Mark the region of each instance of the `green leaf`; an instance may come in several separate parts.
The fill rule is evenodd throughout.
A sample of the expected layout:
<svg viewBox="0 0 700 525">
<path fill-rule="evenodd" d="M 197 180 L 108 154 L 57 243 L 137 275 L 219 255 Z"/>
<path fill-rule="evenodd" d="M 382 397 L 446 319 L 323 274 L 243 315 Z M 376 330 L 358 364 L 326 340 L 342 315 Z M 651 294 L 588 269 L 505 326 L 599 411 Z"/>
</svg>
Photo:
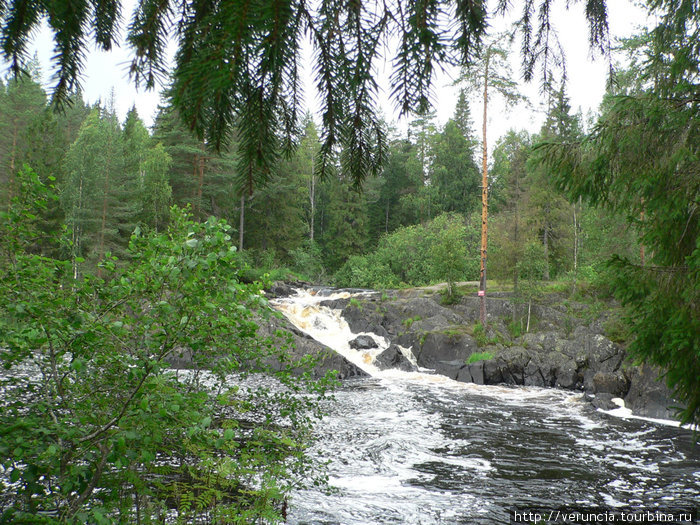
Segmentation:
<svg viewBox="0 0 700 525">
<path fill-rule="evenodd" d="M 13 483 L 17 482 L 20 479 L 21 475 L 21 471 L 16 468 L 11 471 L 10 476 L 10 482 Z"/>
</svg>

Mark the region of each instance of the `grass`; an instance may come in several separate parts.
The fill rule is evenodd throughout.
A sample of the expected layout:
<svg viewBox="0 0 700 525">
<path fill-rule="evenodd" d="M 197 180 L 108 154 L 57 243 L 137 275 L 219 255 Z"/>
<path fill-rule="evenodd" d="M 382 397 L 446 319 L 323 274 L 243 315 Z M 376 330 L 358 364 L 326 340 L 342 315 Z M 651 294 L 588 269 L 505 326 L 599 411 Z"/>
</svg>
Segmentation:
<svg viewBox="0 0 700 525">
<path fill-rule="evenodd" d="M 357 298 L 353 297 L 349 299 L 349 306 L 352 306 L 356 308 L 361 311 L 363 310 L 363 305 Z"/>
<path fill-rule="evenodd" d="M 467 360 L 465 364 L 471 364 L 476 362 L 490 360 L 494 358 L 494 354 L 490 352 L 478 352 L 470 355 Z"/>
<path fill-rule="evenodd" d="M 410 329 L 413 323 L 422 319 L 419 315 L 414 317 L 410 317 L 403 320 L 402 319 L 402 323 L 408 331 L 409 328 Z"/>
</svg>

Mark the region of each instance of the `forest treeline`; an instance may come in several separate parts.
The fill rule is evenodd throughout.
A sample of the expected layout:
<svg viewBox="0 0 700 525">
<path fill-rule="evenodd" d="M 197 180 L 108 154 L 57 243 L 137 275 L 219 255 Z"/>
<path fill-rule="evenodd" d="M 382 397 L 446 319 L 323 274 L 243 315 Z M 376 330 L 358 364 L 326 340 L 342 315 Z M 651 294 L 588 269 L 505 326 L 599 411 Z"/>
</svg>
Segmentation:
<svg viewBox="0 0 700 525">
<path fill-rule="evenodd" d="M 168 223 L 170 205 L 187 206 L 197 221 L 213 215 L 226 221 L 236 229 L 235 242 L 251 268 L 283 275 L 286 268 L 299 278 L 343 285 L 381 288 L 478 279 L 481 196 L 481 175 L 477 160 L 482 148 L 475 134 L 466 90 L 461 90 L 453 117 L 440 126 L 431 112 L 414 119 L 404 134 L 391 129 L 385 168 L 358 187 L 336 170 L 320 180 L 314 165 L 320 146 L 317 128 L 309 113 L 303 121 L 294 155 L 281 159 L 263 187 L 239 186 L 235 175 L 237 156 L 235 139 L 227 151 L 216 155 L 191 134 L 170 104 L 160 106 L 151 131 L 133 108 L 120 123 L 110 98 L 89 106 L 77 92 L 71 105 L 58 114 L 50 108 L 35 65 L 31 76 L 5 82 L 0 97 L 2 204 L 7 207 L 15 191 L 14 174 L 26 164 L 45 182 L 54 185 L 59 196 L 40 217 L 45 237 L 34 249 L 40 253 L 72 261 L 74 276 L 94 271 L 107 252 L 122 258 L 135 229 L 161 231 Z M 490 168 L 489 279 L 554 279 L 598 276 L 601 264 L 614 252 L 637 259 L 643 254 L 624 217 L 577 202 L 570 203 L 554 185 L 547 169 L 537 159 L 532 146 L 546 140 L 579 140 L 583 134 L 582 115 L 573 114 L 563 85 L 548 91 L 547 119 L 538 135 L 512 129 L 495 144 Z"/>
</svg>

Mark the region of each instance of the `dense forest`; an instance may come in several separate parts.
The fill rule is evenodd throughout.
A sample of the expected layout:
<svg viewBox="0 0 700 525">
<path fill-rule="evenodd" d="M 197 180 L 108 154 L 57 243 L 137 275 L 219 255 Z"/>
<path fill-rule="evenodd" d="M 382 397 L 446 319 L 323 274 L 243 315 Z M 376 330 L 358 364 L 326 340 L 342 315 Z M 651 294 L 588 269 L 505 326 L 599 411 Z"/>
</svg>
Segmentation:
<svg viewBox="0 0 700 525">
<path fill-rule="evenodd" d="M 596 117 L 586 120 L 571 109 L 565 83 L 545 71 L 542 90 L 546 120 L 536 135 L 514 128 L 489 148 L 484 143 L 486 123 L 473 115 L 469 105 L 492 83 L 491 97 L 518 100 L 517 85 L 489 73 L 504 52 L 486 37 L 486 11 L 461 8 L 449 52 L 438 43 L 440 9 L 409 1 L 407 10 L 380 17 L 327 2 L 316 17 L 300 4 L 296 19 L 261 7 L 237 39 L 226 37 L 231 6 L 191 13 L 179 27 L 181 48 L 167 93 L 150 130 L 133 108 L 122 122 L 115 113 L 114 94 L 91 106 L 77 89 L 84 30 L 94 13 L 95 41 L 107 50 L 114 37 L 117 2 L 95 2 L 95 9 L 71 14 L 15 2 L 3 17 L 3 51 L 16 75 L 6 77 L 0 90 L 0 341 L 4 394 L 0 411 L 1 523 L 144 523 L 197 520 L 224 523 L 283 522 L 287 496 L 294 488 L 325 481 L 317 460 L 305 453 L 331 378 L 311 379 L 308 360 L 290 361 L 284 334 L 260 335 L 258 328 L 268 309 L 261 290 L 271 279 L 297 279 L 348 287 L 390 288 L 448 282 L 445 301 L 459 301 L 457 282 L 478 280 L 486 258 L 489 282 L 498 281 L 517 297 L 531 302 L 551 280 L 569 294 L 613 294 L 625 308 L 631 356 L 662 368 L 666 381 L 685 404 L 679 416 L 688 423 L 700 415 L 699 214 L 698 12 L 692 2 L 650 1 L 660 25 L 620 43 L 625 65 L 619 67 Z M 376 117 L 371 65 L 389 20 L 404 22 L 392 87 L 404 115 L 412 115 L 405 132 Z M 152 86 L 160 64 L 168 10 L 143 0 L 130 28 L 130 42 L 138 51 L 132 69 Z M 297 32 L 313 33 L 323 108 L 318 123 L 309 112 L 297 120 Z M 432 75 L 431 56 L 464 66 L 454 116 L 439 124 L 427 103 Z M 27 39 L 42 14 L 50 18 L 57 42 L 58 81 L 50 95 L 41 87 L 39 65 L 23 56 Z M 527 19 L 520 26 L 534 40 L 523 47 L 524 75 L 530 78 L 542 54 L 544 23 L 534 32 Z M 608 45 L 605 1 L 588 11 L 592 47 Z M 196 367 L 186 374 L 170 370 L 168 357 L 190 351 Z M 251 372 L 266 371 L 276 386 L 245 383 Z M 270 360 L 284 364 L 282 372 L 271 370 Z M 420 32 L 412 23 L 431 20 Z M 488 227 L 488 253 L 481 233 Z"/>
<path fill-rule="evenodd" d="M 431 112 L 413 120 L 405 134 L 390 129 L 385 169 L 356 186 L 337 169 L 322 178 L 313 169 L 320 146 L 317 128 L 310 113 L 303 120 L 295 153 L 279 162 L 274 173 L 259 187 L 238 184 L 234 171 L 238 160 L 235 141 L 221 154 L 213 153 L 185 127 L 170 104 L 160 107 L 151 132 L 133 108 L 120 123 L 109 97 L 89 107 L 77 92 L 74 102 L 63 114 L 51 111 L 35 70 L 33 76 L 7 82 L 2 92 L 0 120 L 4 129 L 2 201 L 6 207 L 16 190 L 12 173 L 31 168 L 41 180 L 55 187 L 59 197 L 40 216 L 45 237 L 35 248 L 39 253 L 72 260 L 75 277 L 94 270 L 107 253 L 122 258 L 135 229 L 161 231 L 167 227 L 170 206 L 188 207 L 196 221 L 212 216 L 226 220 L 235 230 L 237 245 L 251 268 L 311 281 L 349 286 L 381 288 L 478 279 L 481 200 L 480 142 L 475 133 L 466 89 L 461 90 L 453 117 L 440 126 Z M 643 251 L 623 217 L 565 199 L 533 152 L 533 146 L 546 140 L 575 140 L 583 135 L 582 115 L 572 114 L 563 84 L 548 93 L 548 117 L 538 135 L 514 129 L 496 142 L 489 172 L 490 218 L 489 279 L 516 280 L 525 272 L 538 279 L 573 279 L 580 274 L 590 281 L 613 252 L 639 259 Z M 56 243 L 65 229 L 71 243 Z"/>
</svg>

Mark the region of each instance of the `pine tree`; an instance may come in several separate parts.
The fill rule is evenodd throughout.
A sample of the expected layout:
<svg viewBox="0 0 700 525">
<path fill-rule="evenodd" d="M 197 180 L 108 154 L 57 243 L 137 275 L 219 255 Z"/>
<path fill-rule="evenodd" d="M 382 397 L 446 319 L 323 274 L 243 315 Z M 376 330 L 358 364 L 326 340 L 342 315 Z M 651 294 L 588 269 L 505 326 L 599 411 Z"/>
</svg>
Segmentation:
<svg viewBox="0 0 700 525">
<path fill-rule="evenodd" d="M 473 144 L 464 136 L 457 121 L 450 119 L 446 124 L 442 132 L 436 135 L 433 146 L 434 156 L 432 167 L 431 183 L 435 188 L 438 195 L 439 205 L 442 211 L 451 212 L 458 212 L 464 215 L 468 215 L 478 207 L 480 190 L 480 181 L 479 170 L 474 160 Z"/>
<path fill-rule="evenodd" d="M 0 206 L 6 207 L 16 192 L 15 183 L 15 175 L 22 167 L 27 158 L 32 146 L 30 139 L 30 131 L 41 127 L 41 122 L 44 118 L 46 106 L 46 96 L 36 78 L 38 71 L 34 68 L 30 73 L 24 74 L 18 78 L 9 80 L 0 97 Z"/>
<path fill-rule="evenodd" d="M 548 171 L 542 166 L 533 165 L 530 172 L 532 190 L 529 203 L 532 218 L 539 226 L 544 258 L 544 280 L 550 280 L 552 263 L 556 261 L 561 269 L 573 259 L 569 255 L 572 245 L 571 238 L 576 236 L 575 230 L 571 228 L 570 219 L 574 213 L 574 209 L 555 186 Z M 540 134 L 540 140 L 552 140 L 573 141 L 578 139 L 581 135 L 580 123 L 577 117 L 570 114 L 570 107 L 564 79 L 559 88 L 549 90 L 549 106 L 546 119 Z M 553 252 L 558 250 L 558 258 L 553 258 Z"/>
<path fill-rule="evenodd" d="M 169 176 L 169 182 L 172 189 L 172 198 L 175 204 L 182 206 L 190 205 L 196 218 L 201 220 L 211 215 L 227 219 L 232 224 L 236 223 L 240 209 L 238 205 L 242 194 L 250 192 L 250 188 L 241 188 L 235 176 L 237 158 L 235 143 L 232 149 L 218 154 L 209 150 L 204 142 L 196 138 L 191 131 L 183 125 L 177 111 L 170 105 L 160 106 L 155 120 L 153 138 L 155 142 L 160 142 L 172 160 Z"/>
</svg>

